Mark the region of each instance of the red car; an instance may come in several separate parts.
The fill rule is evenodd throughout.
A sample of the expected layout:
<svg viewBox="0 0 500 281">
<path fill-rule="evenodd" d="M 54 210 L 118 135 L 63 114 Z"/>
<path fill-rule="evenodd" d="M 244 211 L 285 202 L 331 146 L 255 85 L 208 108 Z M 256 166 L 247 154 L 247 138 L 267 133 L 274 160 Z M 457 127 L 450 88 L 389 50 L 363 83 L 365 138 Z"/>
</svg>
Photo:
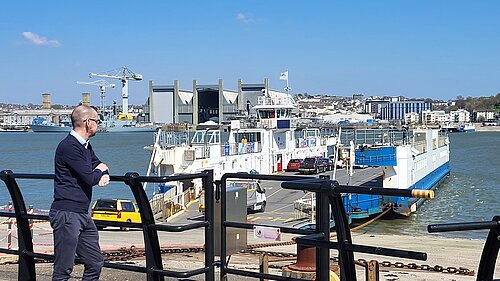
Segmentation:
<svg viewBox="0 0 500 281">
<path fill-rule="evenodd" d="M 286 171 L 298 171 L 302 162 L 303 162 L 303 159 L 292 159 L 288 162 L 287 166 Z"/>
</svg>

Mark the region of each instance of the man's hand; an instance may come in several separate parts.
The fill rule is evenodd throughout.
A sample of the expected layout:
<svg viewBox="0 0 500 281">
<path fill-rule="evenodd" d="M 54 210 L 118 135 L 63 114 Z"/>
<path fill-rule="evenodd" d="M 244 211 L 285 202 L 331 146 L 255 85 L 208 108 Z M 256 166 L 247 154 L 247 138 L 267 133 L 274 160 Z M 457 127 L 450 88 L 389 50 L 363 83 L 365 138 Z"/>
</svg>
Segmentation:
<svg viewBox="0 0 500 281">
<path fill-rule="evenodd" d="M 107 186 L 109 183 L 110 179 L 109 175 L 105 174 L 106 175 L 103 175 L 99 181 L 98 185 L 102 187 Z"/>
<path fill-rule="evenodd" d="M 106 164 L 102 163 L 101 163 L 94 169 L 98 169 L 102 171 L 103 172 L 108 171 L 108 166 Z"/>
</svg>

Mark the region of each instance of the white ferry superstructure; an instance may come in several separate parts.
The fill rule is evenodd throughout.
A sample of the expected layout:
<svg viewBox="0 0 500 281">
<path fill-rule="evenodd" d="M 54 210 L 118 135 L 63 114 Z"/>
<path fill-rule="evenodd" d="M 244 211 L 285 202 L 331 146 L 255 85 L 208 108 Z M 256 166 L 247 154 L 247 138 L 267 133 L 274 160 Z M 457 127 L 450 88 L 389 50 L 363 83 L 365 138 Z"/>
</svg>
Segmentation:
<svg viewBox="0 0 500 281">
<path fill-rule="evenodd" d="M 268 174 L 284 170 L 288 161 L 294 158 L 301 158 L 317 156 L 327 156 L 327 147 L 336 143 L 334 136 L 323 137 L 317 128 L 298 129 L 296 125 L 297 119 L 292 116 L 292 110 L 296 107 L 291 95 L 279 93 L 271 96 L 259 96 L 257 105 L 253 107 L 257 114 L 256 122 L 247 122 L 250 120 L 233 120 L 229 130 L 225 131 L 217 124 L 201 124 L 193 134 L 192 139 L 176 132 L 158 131 L 153 149 L 152 159 L 148 173 L 153 171 L 160 176 L 195 173 L 210 169 L 214 170 L 214 179 L 220 179 L 225 172 L 254 172 Z M 181 194 L 187 187 L 181 188 L 178 183 L 173 183 L 167 188 L 174 188 L 170 193 Z M 197 195 L 201 192 L 201 182 L 194 181 L 194 189 Z"/>
</svg>

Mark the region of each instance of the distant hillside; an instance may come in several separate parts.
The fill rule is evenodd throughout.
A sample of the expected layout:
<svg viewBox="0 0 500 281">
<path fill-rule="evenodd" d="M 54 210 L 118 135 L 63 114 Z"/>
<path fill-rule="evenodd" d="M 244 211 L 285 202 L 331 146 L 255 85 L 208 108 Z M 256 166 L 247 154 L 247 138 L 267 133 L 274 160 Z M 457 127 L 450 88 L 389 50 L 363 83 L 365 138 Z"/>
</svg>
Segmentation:
<svg viewBox="0 0 500 281">
<path fill-rule="evenodd" d="M 477 111 L 495 111 L 500 112 L 500 93 L 495 96 L 485 97 L 469 97 L 465 98 L 461 96 L 458 96 L 455 102 L 455 106 L 450 107 L 451 110 L 455 110 L 460 108 L 465 109 L 470 112 Z"/>
</svg>

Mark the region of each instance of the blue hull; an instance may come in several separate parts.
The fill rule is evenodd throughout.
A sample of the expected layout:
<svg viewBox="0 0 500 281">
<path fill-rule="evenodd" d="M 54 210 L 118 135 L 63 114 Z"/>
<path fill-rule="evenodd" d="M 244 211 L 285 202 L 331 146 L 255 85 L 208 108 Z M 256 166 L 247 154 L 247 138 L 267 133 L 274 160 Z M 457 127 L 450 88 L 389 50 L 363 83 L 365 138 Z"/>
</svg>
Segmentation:
<svg viewBox="0 0 500 281">
<path fill-rule="evenodd" d="M 406 216 L 411 214 L 412 210 L 412 205 L 416 204 L 414 208 L 424 202 L 424 199 L 419 199 L 403 197 L 398 197 L 358 194 L 347 194 L 343 196 L 344 208 L 352 221 L 366 219 L 372 216 L 382 213 L 389 204 L 392 204 L 395 212 Z M 411 189 L 431 190 L 438 186 L 450 172 L 449 167 L 449 162 L 447 162 L 407 189 L 413 190 Z"/>
</svg>

